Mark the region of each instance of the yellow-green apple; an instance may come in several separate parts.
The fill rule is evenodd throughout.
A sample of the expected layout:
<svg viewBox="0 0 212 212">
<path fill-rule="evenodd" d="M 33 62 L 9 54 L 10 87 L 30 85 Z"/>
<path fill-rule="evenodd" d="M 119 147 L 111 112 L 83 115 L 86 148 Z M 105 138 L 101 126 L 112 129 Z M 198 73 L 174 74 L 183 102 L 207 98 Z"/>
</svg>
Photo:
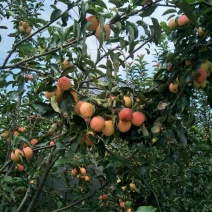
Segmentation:
<svg viewBox="0 0 212 212">
<path fill-rule="evenodd" d="M 207 83 L 206 80 L 200 83 L 199 83 L 194 80 L 193 83 L 194 87 L 198 89 L 202 89 L 205 88 Z"/>
<path fill-rule="evenodd" d="M 178 89 L 179 85 L 176 81 L 175 83 L 170 83 L 169 88 L 170 92 L 175 93 L 175 94 L 178 93 Z"/>
<path fill-rule="evenodd" d="M 174 19 L 170 19 L 168 23 L 168 27 L 169 26 L 171 30 L 174 30 L 178 28 L 178 24 L 176 20 Z"/>
<path fill-rule="evenodd" d="M 95 112 L 95 108 L 93 104 L 86 102 L 84 102 L 80 107 L 80 113 L 83 117 L 83 118 L 87 119 L 93 116 L 94 112 Z"/>
<path fill-rule="evenodd" d="M 131 97 L 128 96 L 124 96 L 123 99 L 124 99 L 125 107 L 131 108 L 132 106 L 132 101 Z"/>
<path fill-rule="evenodd" d="M 106 120 L 105 123 L 105 125 L 103 129 L 102 128 L 102 133 L 106 136 L 111 136 L 114 132 L 115 130 L 112 120 Z"/>
<path fill-rule="evenodd" d="M 119 131 L 124 133 L 129 131 L 132 125 L 131 121 L 121 121 L 121 119 L 118 123 L 118 129 Z"/>
<path fill-rule="evenodd" d="M 20 160 L 23 155 L 23 151 L 19 149 L 16 149 L 12 151 L 10 157 L 11 160 L 15 162 Z"/>
<path fill-rule="evenodd" d="M 206 77 L 209 77 L 211 72 L 212 72 L 212 63 L 211 62 L 207 60 L 208 61 L 203 62 L 200 67 L 200 69 L 202 69 L 206 71 Z"/>
</svg>

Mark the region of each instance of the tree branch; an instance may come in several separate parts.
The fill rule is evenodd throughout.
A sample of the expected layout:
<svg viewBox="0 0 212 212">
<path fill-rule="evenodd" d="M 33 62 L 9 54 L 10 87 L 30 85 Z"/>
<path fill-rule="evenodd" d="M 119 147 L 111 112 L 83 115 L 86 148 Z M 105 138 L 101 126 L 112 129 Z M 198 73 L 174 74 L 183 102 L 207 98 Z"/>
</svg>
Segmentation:
<svg viewBox="0 0 212 212">
<path fill-rule="evenodd" d="M 53 211 L 53 212 L 57 212 L 66 210 L 74 206 L 75 205 L 76 205 L 87 199 L 91 198 L 92 196 L 100 190 L 104 188 L 108 183 L 107 181 L 106 183 L 99 188 L 94 191 L 90 194 L 83 198 L 71 204 L 59 209 Z"/>
</svg>

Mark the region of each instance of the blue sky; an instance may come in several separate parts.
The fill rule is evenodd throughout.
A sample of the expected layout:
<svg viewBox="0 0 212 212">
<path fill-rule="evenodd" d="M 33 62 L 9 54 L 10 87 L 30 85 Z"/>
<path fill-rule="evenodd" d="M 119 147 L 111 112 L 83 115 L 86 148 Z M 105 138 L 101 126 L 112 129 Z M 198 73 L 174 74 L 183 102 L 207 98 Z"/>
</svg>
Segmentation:
<svg viewBox="0 0 212 212">
<path fill-rule="evenodd" d="M 15 38 L 11 37 L 8 37 L 8 34 L 11 33 L 15 32 L 13 28 L 13 24 L 10 19 L 4 19 L 1 21 L 1 25 L 4 25 L 8 27 L 8 30 L 1 29 L 0 33 L 2 37 L 2 41 L 0 43 L 0 64 L 2 64 L 4 59 L 7 55 L 7 51 L 9 51 L 12 47 L 13 39 Z M 88 50 L 88 54 L 90 54 L 94 62 L 96 59 L 96 54 L 98 46 L 98 42 L 95 36 L 92 36 L 87 39 Z M 157 48 L 153 43 L 150 48 L 150 54 L 148 55 L 145 49 L 145 47 L 138 51 L 136 54 L 145 54 L 145 60 L 150 64 L 146 66 L 148 70 L 152 70 L 152 66 L 153 66 L 152 62 L 154 58 L 152 54 L 155 53 L 153 49 Z M 151 17 L 154 17 L 161 21 L 167 22 L 167 17 L 169 16 L 161 16 L 161 15 L 164 11 L 168 9 L 167 7 L 161 8 L 163 7 L 159 7 L 152 15 Z M 51 1 L 47 1 L 44 12 L 45 11 L 41 16 L 43 19 L 48 20 L 50 16 L 52 10 L 50 6 Z M 142 19 L 148 24 L 152 24 L 151 19 L 147 17 L 147 18 Z M 62 2 L 59 6 L 59 7 L 63 12 L 66 8 L 66 7 Z M 140 19 L 139 18 L 141 17 L 136 16 L 129 19 L 133 21 Z M 121 71 L 120 72 L 121 75 L 122 73 L 124 78 L 125 73 Z M 112 45 L 108 47 L 110 48 L 114 47 Z M 102 60 L 103 63 L 105 63 L 105 60 Z M 111 6 L 113 7 L 114 5 L 107 6 L 109 7 Z M 14 54 L 13 57 L 15 56 Z"/>
</svg>

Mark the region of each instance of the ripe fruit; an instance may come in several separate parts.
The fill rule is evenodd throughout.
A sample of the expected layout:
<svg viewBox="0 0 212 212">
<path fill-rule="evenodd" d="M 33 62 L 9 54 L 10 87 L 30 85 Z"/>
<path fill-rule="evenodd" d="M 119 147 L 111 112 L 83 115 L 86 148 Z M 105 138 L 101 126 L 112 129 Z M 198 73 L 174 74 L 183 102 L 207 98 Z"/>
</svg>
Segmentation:
<svg viewBox="0 0 212 212">
<path fill-rule="evenodd" d="M 84 118 L 86 119 L 91 117 L 91 115 L 92 117 L 95 111 L 95 108 L 93 104 L 86 102 L 85 102 L 81 105 L 80 109 L 80 113 L 83 117 Z"/>
<path fill-rule="evenodd" d="M 105 125 L 103 129 L 102 128 L 102 133 L 106 136 L 111 136 L 114 132 L 115 128 L 114 130 L 114 126 L 112 120 L 107 120 L 106 122 L 105 120 Z"/>
<path fill-rule="evenodd" d="M 69 92 L 71 93 L 73 97 L 75 102 L 78 102 L 78 94 L 76 92 L 72 91 Z"/>
<path fill-rule="evenodd" d="M 107 200 L 107 195 L 105 194 L 102 195 L 102 200 L 105 200 L 103 201 Z"/>
<path fill-rule="evenodd" d="M 16 136 L 20 135 L 19 134 L 19 132 L 18 131 L 14 131 L 13 135 Z"/>
<path fill-rule="evenodd" d="M 145 120 L 145 118 L 144 114 L 138 111 L 137 111 L 133 113 L 133 117 L 131 121 L 133 125 L 137 126 L 141 126 Z"/>
<path fill-rule="evenodd" d="M 76 114 L 80 114 L 80 108 L 83 103 L 86 103 L 83 101 L 78 101 L 75 106 L 74 109 L 74 111 Z"/>
<path fill-rule="evenodd" d="M 82 175 L 86 175 L 86 169 L 82 167 L 80 167 L 80 174 Z"/>
<path fill-rule="evenodd" d="M 89 16 L 86 18 L 88 22 L 92 22 L 91 23 L 87 28 L 88 31 L 96 31 L 97 28 L 99 24 L 99 22 L 95 16 Z"/>
<path fill-rule="evenodd" d="M 181 15 L 178 19 L 177 23 L 178 23 L 179 26 L 183 26 L 190 25 L 190 21 L 187 17 L 186 15 Z"/>
<path fill-rule="evenodd" d="M 9 132 L 3 132 L 1 135 L 2 138 L 7 139 L 9 136 Z"/>
<path fill-rule="evenodd" d="M 57 84 L 57 87 L 55 91 L 51 92 L 46 91 L 45 93 L 45 97 L 50 100 L 53 95 L 55 95 L 55 98 L 57 102 L 60 102 L 63 98 L 63 91 Z"/>
<path fill-rule="evenodd" d="M 68 90 L 71 86 L 71 81 L 68 77 L 64 76 L 60 78 L 58 82 L 58 86 L 63 90 Z"/>
<path fill-rule="evenodd" d="M 19 30 L 22 34 L 23 32 L 24 34 L 25 30 L 24 26 L 19 26 Z"/>
<path fill-rule="evenodd" d="M 206 71 L 206 77 L 209 77 L 211 72 L 212 72 L 212 63 L 211 62 L 207 60 L 207 62 L 206 60 L 203 64 L 202 62 L 200 69 L 202 69 Z"/>
<path fill-rule="evenodd" d="M 199 69 L 198 70 L 194 75 L 194 79 L 197 83 L 201 83 L 205 81 L 207 76 L 206 70 L 205 70 L 201 68 Z"/>
<path fill-rule="evenodd" d="M 91 180 L 90 176 L 88 176 L 86 175 L 84 179 L 86 181 L 90 181 Z"/>
<path fill-rule="evenodd" d="M 23 149 L 23 154 L 24 152 L 23 156 L 25 156 L 26 160 L 30 160 L 32 158 L 33 154 L 33 152 L 31 148 L 30 147 L 26 147 L 24 148 Z"/>
<path fill-rule="evenodd" d="M 23 151 L 19 149 L 16 149 L 12 151 L 10 156 L 11 160 L 15 162 L 20 160 L 21 158 L 22 155 L 23 157 Z"/>
<path fill-rule="evenodd" d="M 32 30 L 32 28 L 33 27 L 29 26 L 25 29 L 26 34 L 30 35 Z"/>
<path fill-rule="evenodd" d="M 206 84 L 206 80 L 201 83 L 199 83 L 194 80 L 193 83 L 194 87 L 198 89 L 201 89 L 205 88 L 207 83 Z"/>
<path fill-rule="evenodd" d="M 131 121 L 124 122 L 120 120 L 118 123 L 118 129 L 119 131 L 124 133 L 125 132 L 129 131 L 132 125 Z"/>
<path fill-rule="evenodd" d="M 123 209 L 125 208 L 125 204 L 122 200 L 119 204 L 120 208 Z"/>
<path fill-rule="evenodd" d="M 135 183 L 130 183 L 129 185 L 131 190 L 135 190 L 136 188 L 136 187 Z"/>
<path fill-rule="evenodd" d="M 119 119 L 124 122 L 131 121 L 133 117 L 133 113 L 131 109 L 127 108 L 123 108 L 119 113 Z"/>
<path fill-rule="evenodd" d="M 15 168 L 16 170 L 22 172 L 20 171 L 24 171 L 25 167 L 24 166 L 20 164 L 16 164 Z"/>
<path fill-rule="evenodd" d="M 208 31 L 206 31 L 201 27 L 200 26 L 197 30 L 197 32 L 198 36 L 202 37 L 207 35 L 208 33 Z"/>
<path fill-rule="evenodd" d="M 99 116 L 96 116 L 92 118 L 90 122 L 90 127 L 93 131 L 98 132 L 102 131 L 105 126 L 105 121 L 103 117 Z"/>
<path fill-rule="evenodd" d="M 33 76 L 28 74 L 27 75 L 26 73 L 25 78 L 28 83 L 28 80 L 32 81 L 33 80 Z"/>
<path fill-rule="evenodd" d="M 121 187 L 124 192 L 126 190 L 126 186 L 122 186 L 124 187 Z"/>
<path fill-rule="evenodd" d="M 104 24 L 105 35 L 104 36 L 104 40 L 107 40 L 109 38 L 110 34 L 110 26 L 106 24 Z M 101 35 L 100 25 L 99 25 L 96 30 L 95 36 L 96 34 L 96 36 L 99 41 L 103 41 L 102 34 Z"/>
<path fill-rule="evenodd" d="M 127 212 L 131 212 L 133 211 L 129 208 L 128 210 L 127 208 Z"/>
<path fill-rule="evenodd" d="M 68 68 L 73 66 L 72 63 L 68 62 L 70 61 L 64 60 L 62 64 L 61 63 L 61 68 L 63 71 L 67 69 Z"/>
<path fill-rule="evenodd" d="M 123 98 L 125 103 L 125 107 L 131 108 L 132 106 L 132 101 L 131 97 L 127 96 L 124 96 Z"/>
<path fill-rule="evenodd" d="M 36 139 L 31 139 L 30 142 L 32 146 L 36 145 L 38 142 L 38 140 Z"/>
<path fill-rule="evenodd" d="M 55 145 L 55 142 L 54 141 L 50 141 L 49 145 L 51 146 Z"/>
<path fill-rule="evenodd" d="M 24 133 L 26 131 L 24 127 L 20 127 L 19 126 L 18 131 L 20 131 Z"/>
<path fill-rule="evenodd" d="M 170 83 L 169 88 L 170 92 L 174 93 L 178 93 L 178 89 L 179 85 L 178 83 Z"/>
<path fill-rule="evenodd" d="M 75 168 L 71 170 L 71 172 L 73 176 L 77 176 L 78 172 L 76 168 Z"/>
<path fill-rule="evenodd" d="M 171 30 L 174 30 L 178 28 L 178 24 L 175 19 L 170 19 L 168 23 L 168 27 L 169 26 Z"/>
<path fill-rule="evenodd" d="M 89 134 L 90 135 L 94 137 L 94 132 L 90 131 L 91 132 L 87 132 L 85 138 L 85 144 L 86 142 L 87 146 L 89 146 L 89 147 L 94 145 L 94 142 L 89 138 Z"/>
</svg>

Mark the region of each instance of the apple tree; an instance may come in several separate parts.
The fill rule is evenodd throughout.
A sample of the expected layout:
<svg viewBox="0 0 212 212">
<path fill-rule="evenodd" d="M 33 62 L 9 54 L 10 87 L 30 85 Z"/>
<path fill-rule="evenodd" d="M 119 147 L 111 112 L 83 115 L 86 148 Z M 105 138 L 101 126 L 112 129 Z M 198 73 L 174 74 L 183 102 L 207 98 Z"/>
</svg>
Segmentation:
<svg viewBox="0 0 212 212">
<path fill-rule="evenodd" d="M 125 0 L 110 0 L 106 2 L 101 0 L 75 1 L 59 0 L 46 2 L 42 1 L 3 0 L 0 4 L 0 38 L 3 55 L 0 66 L 1 113 L 0 126 L 1 139 L 0 144 L 0 185 L 1 211 L 138 211 L 208 211 L 212 209 L 211 201 L 212 197 L 211 168 L 212 110 L 212 51 L 211 38 L 212 34 L 211 7 L 210 1 L 152 0 L 131 1 Z M 161 21 L 157 16 L 166 17 L 166 21 Z"/>
</svg>

